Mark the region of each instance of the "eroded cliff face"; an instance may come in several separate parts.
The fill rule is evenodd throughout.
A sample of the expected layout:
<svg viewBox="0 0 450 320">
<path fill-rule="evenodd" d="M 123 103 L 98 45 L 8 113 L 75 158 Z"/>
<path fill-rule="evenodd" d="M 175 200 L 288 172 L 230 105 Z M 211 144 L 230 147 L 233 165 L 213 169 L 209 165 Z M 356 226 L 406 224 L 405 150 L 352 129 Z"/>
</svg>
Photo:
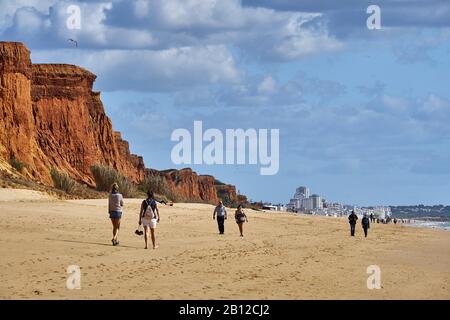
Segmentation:
<svg viewBox="0 0 450 320">
<path fill-rule="evenodd" d="M 224 185 L 216 185 L 216 191 L 219 198 L 228 203 L 246 203 L 247 201 L 245 197 L 245 202 L 240 200 L 237 195 L 235 186 L 226 184 L 222 184 Z M 243 197 L 242 200 L 244 199 Z"/>
<path fill-rule="evenodd" d="M 240 204 L 235 186 L 226 184 L 217 184 L 217 180 L 213 176 L 207 175 L 198 175 L 196 172 L 189 168 L 178 170 L 173 169 L 160 171 L 152 169 L 146 169 L 146 175 L 158 175 L 164 178 L 167 182 L 170 192 L 176 195 L 184 201 L 202 201 L 215 204 L 221 199 L 228 203 Z M 246 198 L 245 199 L 245 203 L 247 203 Z"/>
<path fill-rule="evenodd" d="M 29 50 L 20 43 L 0 43 L 0 157 L 6 161 L 12 158 L 16 158 L 26 163 L 27 165 L 23 172 L 25 176 L 32 178 L 44 178 L 41 174 L 45 167 L 41 162 L 44 155 L 39 149 L 37 144 L 31 96 L 31 89 L 32 67 Z"/>
<path fill-rule="evenodd" d="M 168 170 L 161 173 L 167 180 L 170 190 L 184 199 L 189 200 L 196 200 L 198 199 L 210 202 L 217 202 L 218 200 L 217 193 L 215 187 L 215 180 L 213 176 L 199 175 L 189 168 L 178 170 Z"/>
<path fill-rule="evenodd" d="M 83 68 L 65 64 L 32 64 L 29 51 L 22 43 L 0 42 L 0 159 L 6 164 L 11 158 L 15 158 L 26 164 L 23 175 L 51 186 L 50 168 L 54 167 L 67 173 L 72 177 L 91 186 L 96 185 L 89 167 L 95 164 L 101 164 L 113 167 L 120 173 L 137 183 L 143 180 L 148 171 L 145 167 L 143 158 L 130 153 L 128 142 L 122 139 L 121 134 L 113 130 L 111 122 L 105 113 L 99 93 L 92 90 L 96 76 Z M 218 201 L 214 177 L 198 175 L 190 169 L 158 172 L 167 180 L 170 190 L 182 199 L 214 202 Z M 236 197 L 235 192 L 230 191 L 231 197 Z"/>
<path fill-rule="evenodd" d="M 103 164 L 113 167 L 133 181 L 138 182 L 143 179 L 145 166 L 142 158 L 130 153 L 128 143 L 121 138 L 120 133 L 114 132 L 110 119 L 106 115 L 98 92 L 93 92 L 92 89 L 96 76 L 90 72 L 77 66 L 62 64 L 32 64 L 30 60 L 30 52 L 22 43 L 1 42 L 0 47 L 0 157 L 6 160 L 15 158 L 26 164 L 24 175 L 51 185 L 50 170 L 51 166 L 64 171 L 77 180 L 92 186 L 95 185 L 90 169 L 93 164 Z"/>
</svg>

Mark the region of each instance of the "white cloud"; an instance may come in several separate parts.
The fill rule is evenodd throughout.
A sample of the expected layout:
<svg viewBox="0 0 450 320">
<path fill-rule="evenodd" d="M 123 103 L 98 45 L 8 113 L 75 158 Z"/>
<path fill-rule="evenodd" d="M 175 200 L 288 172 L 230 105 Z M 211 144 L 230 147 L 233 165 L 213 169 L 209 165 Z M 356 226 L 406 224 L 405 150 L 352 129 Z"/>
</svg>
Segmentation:
<svg viewBox="0 0 450 320">
<path fill-rule="evenodd" d="M 49 20 L 35 9 L 31 7 L 24 7 L 17 10 L 14 17 L 13 22 L 14 22 L 14 26 L 19 33 L 31 35 L 38 33 L 41 30 L 48 30 L 50 24 Z"/>
<path fill-rule="evenodd" d="M 184 88 L 190 88 L 200 85 L 209 85 L 219 83 L 231 83 L 239 81 L 240 73 L 235 64 L 234 58 L 225 46 L 206 46 L 202 47 L 186 47 L 163 50 L 63 50 L 43 51 L 39 50 L 32 53 L 32 59 L 34 63 L 53 62 L 70 63 L 82 66 L 102 76 L 97 80 L 99 89 L 108 91 L 121 90 L 156 91 L 178 90 Z"/>
<path fill-rule="evenodd" d="M 80 47 L 85 48 L 97 48 L 101 49 L 110 48 L 125 48 L 129 49 L 142 48 L 148 48 L 158 44 L 150 31 L 108 25 L 105 23 L 106 17 L 106 13 L 113 8 L 113 3 L 109 2 L 86 2 L 80 3 L 72 2 L 60 1 L 56 3 L 47 2 L 47 8 L 43 10 L 44 6 L 38 6 L 40 10 L 34 7 L 17 5 L 8 9 L 12 18 L 10 23 L 4 23 L 8 28 L 0 29 L 4 37 L 24 42 L 31 48 L 67 47 L 67 39 L 70 38 L 76 39 Z M 74 3 L 80 7 L 81 15 L 81 29 L 69 29 L 67 26 L 67 20 L 70 16 L 67 11 L 67 8 Z"/>
<path fill-rule="evenodd" d="M 149 17 L 161 24 L 157 27 L 172 29 L 210 28 L 217 29 L 229 29 L 241 26 L 244 18 L 242 8 L 239 0 L 218 1 L 216 0 L 186 0 L 182 1 L 176 0 L 155 0 L 150 3 Z"/>
<path fill-rule="evenodd" d="M 25 5 L 22 1 L 16 1 L 14 6 L 4 6 L 7 12 L 9 28 L 0 29 L 0 33 L 4 37 L 17 39 L 26 42 L 31 48 L 66 47 L 66 38 L 75 38 L 83 48 L 116 49 L 167 49 L 175 47 L 221 45 L 240 48 L 249 55 L 274 60 L 286 60 L 297 59 L 305 55 L 326 51 L 339 49 L 341 45 L 337 40 L 329 36 L 327 28 L 321 14 L 294 12 L 278 12 L 274 10 L 242 6 L 239 0 L 220 1 L 214 0 L 161 0 L 145 1 L 141 0 L 129 1 L 114 1 L 69 2 L 59 1 L 55 3 L 48 1 L 38 6 L 34 1 L 30 4 L 39 14 L 24 16 L 22 12 Z M 77 4 L 81 9 L 81 30 L 70 30 L 66 27 L 67 7 L 72 4 Z M 34 31 L 33 37 L 28 31 L 32 27 Z M 30 28 L 22 28 L 26 23 Z"/>
<path fill-rule="evenodd" d="M 0 33 L 6 29 L 6 28 L 11 26 L 13 22 L 14 15 L 18 9 L 26 7 L 33 8 L 37 11 L 41 13 L 47 13 L 48 15 L 48 10 L 50 6 L 57 2 L 57 0 L 17 0 L 11 1 L 7 0 L 5 1 L 0 1 Z"/>
<path fill-rule="evenodd" d="M 450 112 L 450 101 L 449 101 L 438 96 L 434 94 L 429 94 L 423 102 L 422 106 L 422 110 L 426 112 Z"/>
<path fill-rule="evenodd" d="M 149 14 L 150 6 L 150 5 L 149 1 L 143 0 L 137 0 L 133 2 L 134 8 L 134 12 L 135 16 L 139 19 L 143 18 Z"/>
<path fill-rule="evenodd" d="M 338 50 L 342 48 L 342 43 L 335 39 L 329 36 L 326 26 L 321 18 L 321 14 L 303 14 L 297 13 L 289 18 L 287 24 L 283 27 L 278 35 L 278 39 L 274 51 L 275 54 L 285 60 L 292 60 L 303 56 L 321 52 Z M 313 27 L 308 27 L 306 23 L 313 22 L 318 23 Z"/>
<path fill-rule="evenodd" d="M 276 82 L 271 75 L 267 75 L 259 85 L 257 89 L 257 91 L 261 94 L 273 94 L 276 90 L 276 86 L 277 88 Z"/>
</svg>

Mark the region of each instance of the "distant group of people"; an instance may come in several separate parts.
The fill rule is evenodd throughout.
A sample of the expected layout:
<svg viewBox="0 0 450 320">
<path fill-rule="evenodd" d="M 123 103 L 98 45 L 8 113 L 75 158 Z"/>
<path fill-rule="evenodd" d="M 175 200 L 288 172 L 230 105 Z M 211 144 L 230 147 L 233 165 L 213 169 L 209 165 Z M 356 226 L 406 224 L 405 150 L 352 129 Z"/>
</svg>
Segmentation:
<svg viewBox="0 0 450 320">
<path fill-rule="evenodd" d="M 377 223 L 388 224 L 392 221 L 394 224 L 401 223 L 410 223 L 410 219 L 400 219 L 388 217 L 385 219 L 375 218 L 373 214 L 367 215 L 366 213 L 361 220 L 362 228 L 363 228 L 365 237 L 367 237 L 369 228 L 370 228 L 370 223 Z M 358 218 L 358 217 L 353 210 L 352 211 L 348 218 L 350 226 L 350 232 L 351 236 L 355 236 L 355 229 Z"/>
<path fill-rule="evenodd" d="M 157 203 L 158 202 L 166 204 L 163 200 L 159 201 L 154 198 L 153 192 L 149 190 L 147 193 L 147 197 L 141 204 L 138 223 L 139 228 L 134 232 L 139 235 L 144 235 L 145 245 L 145 249 L 148 249 L 148 236 L 150 235 L 152 241 L 153 249 L 157 249 L 158 247 L 156 240 L 155 232 L 157 225 L 160 221 L 160 215 Z M 119 187 L 117 183 L 114 183 L 111 188 L 111 192 L 108 201 L 108 206 L 109 216 L 111 220 L 113 237 L 111 241 L 113 246 L 119 245 L 119 241 L 118 237 L 119 233 L 122 214 L 124 205 L 123 196 L 119 191 Z M 227 218 L 227 211 L 221 200 L 213 211 L 213 219 L 217 219 L 219 234 L 224 234 L 225 221 Z M 235 213 L 235 220 L 238 226 L 241 238 L 243 235 L 243 224 L 249 220 L 244 212 L 242 205 L 239 205 Z M 139 230 L 142 225 L 143 231 Z"/>
<path fill-rule="evenodd" d="M 411 223 L 411 220 L 409 219 L 400 219 L 388 217 L 385 219 L 381 219 L 377 218 L 375 223 L 388 224 L 392 222 L 395 224 L 406 223 Z M 374 220 L 375 222 L 375 217 Z"/>
</svg>

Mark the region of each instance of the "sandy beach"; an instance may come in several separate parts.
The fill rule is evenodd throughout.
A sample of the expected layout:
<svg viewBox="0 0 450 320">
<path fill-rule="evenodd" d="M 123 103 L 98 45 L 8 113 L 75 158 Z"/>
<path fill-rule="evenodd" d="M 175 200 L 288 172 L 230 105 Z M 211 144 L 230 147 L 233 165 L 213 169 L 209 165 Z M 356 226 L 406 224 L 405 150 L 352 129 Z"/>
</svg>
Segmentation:
<svg viewBox="0 0 450 320">
<path fill-rule="evenodd" d="M 347 222 L 343 219 L 297 215 L 286 213 L 269 213 L 246 210 L 249 221 L 245 226 L 245 238 L 240 237 L 230 209 L 224 236 L 218 235 L 216 222 L 212 220 L 213 205 L 177 203 L 173 207 L 160 205 L 161 221 L 157 230 L 157 237 L 160 247 L 156 250 L 144 250 L 144 240 L 135 234 L 140 199 L 126 199 L 120 235 L 120 247 L 111 246 L 111 225 L 107 213 L 107 200 L 78 200 L 60 201 L 29 191 L 15 191 L 0 189 L 0 299 L 450 299 L 450 231 L 373 224 L 368 238 L 364 240 L 359 223 L 356 237 L 351 239 Z M 81 290 L 66 289 L 66 267 L 77 264 L 81 269 Z M 368 290 L 366 283 L 368 276 L 366 270 L 369 265 L 378 265 L 381 269 L 381 290 Z"/>
</svg>

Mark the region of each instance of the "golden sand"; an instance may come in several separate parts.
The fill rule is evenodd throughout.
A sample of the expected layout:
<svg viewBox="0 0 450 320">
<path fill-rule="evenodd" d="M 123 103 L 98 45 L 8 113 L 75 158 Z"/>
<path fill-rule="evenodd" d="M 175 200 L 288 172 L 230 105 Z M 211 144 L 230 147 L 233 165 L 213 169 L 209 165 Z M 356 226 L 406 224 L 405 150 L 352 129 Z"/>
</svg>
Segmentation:
<svg viewBox="0 0 450 320">
<path fill-rule="evenodd" d="M 111 224 L 108 217 L 106 200 L 55 201 L 46 197 L 38 198 L 32 191 L 28 199 L 24 190 L 14 198 L 5 196 L 10 191 L 1 191 L 0 196 L 0 299 L 327 299 L 450 299 L 450 232 L 401 226 L 373 224 L 365 240 L 359 224 L 356 237 L 350 238 L 348 224 L 345 219 L 276 213 L 269 213 L 246 210 L 249 221 L 245 226 L 245 237 L 241 239 L 230 209 L 224 236 L 218 235 L 216 222 L 212 220 L 213 205 L 176 203 L 173 207 L 160 205 L 161 218 L 157 231 L 157 237 L 160 247 L 156 250 L 144 250 L 144 239 L 134 234 L 137 224 L 140 200 L 127 200 L 120 233 L 120 246 L 111 246 Z M 66 286 L 66 268 L 70 265 L 81 266 L 81 290 L 69 290 Z M 366 272 L 369 265 L 378 265 L 381 269 L 381 289 L 368 290 L 366 282 L 369 276 Z"/>
</svg>

